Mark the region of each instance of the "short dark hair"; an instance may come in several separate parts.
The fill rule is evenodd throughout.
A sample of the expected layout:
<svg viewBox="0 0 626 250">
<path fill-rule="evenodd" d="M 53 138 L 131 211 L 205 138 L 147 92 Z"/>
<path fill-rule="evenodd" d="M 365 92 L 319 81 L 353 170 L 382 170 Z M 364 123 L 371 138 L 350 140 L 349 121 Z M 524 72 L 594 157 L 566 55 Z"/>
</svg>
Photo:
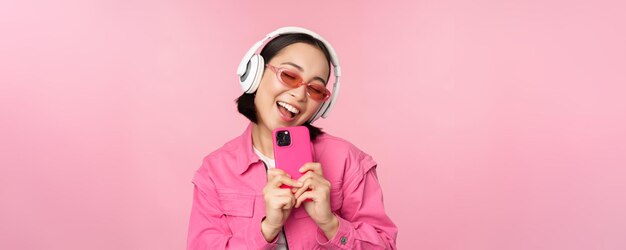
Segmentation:
<svg viewBox="0 0 626 250">
<path fill-rule="evenodd" d="M 275 38 L 268 43 L 262 50 L 260 54 L 266 63 L 270 61 L 275 56 L 284 48 L 295 43 L 305 43 L 319 48 L 324 54 L 328 62 L 329 68 L 329 74 L 327 78 L 330 76 L 330 61 L 331 59 L 330 54 L 324 43 L 313 37 L 307 34 L 299 33 L 295 33 L 291 34 L 286 34 Z M 236 99 L 238 111 L 254 123 L 258 123 L 257 112 L 254 102 L 256 92 L 251 94 L 244 93 Z M 307 120 L 303 125 L 309 129 L 311 142 L 313 141 L 320 135 L 324 133 L 321 128 L 316 127 L 312 125 Z"/>
</svg>

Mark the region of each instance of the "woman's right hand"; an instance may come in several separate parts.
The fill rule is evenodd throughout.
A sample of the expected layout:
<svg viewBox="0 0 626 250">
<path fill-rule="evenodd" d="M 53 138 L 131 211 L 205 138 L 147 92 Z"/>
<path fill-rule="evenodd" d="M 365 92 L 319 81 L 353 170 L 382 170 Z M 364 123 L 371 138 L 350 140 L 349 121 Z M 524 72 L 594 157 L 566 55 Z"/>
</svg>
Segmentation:
<svg viewBox="0 0 626 250">
<path fill-rule="evenodd" d="M 291 179 L 287 173 L 280 169 L 273 168 L 268 170 L 268 181 L 263 190 L 266 211 L 266 215 L 261 224 L 262 233 L 267 242 L 272 242 L 278 234 L 289 215 L 296 202 L 294 195 L 291 188 L 279 188 L 282 184 L 294 187 L 302 187 L 302 183 L 300 183 L 295 180 Z"/>
</svg>

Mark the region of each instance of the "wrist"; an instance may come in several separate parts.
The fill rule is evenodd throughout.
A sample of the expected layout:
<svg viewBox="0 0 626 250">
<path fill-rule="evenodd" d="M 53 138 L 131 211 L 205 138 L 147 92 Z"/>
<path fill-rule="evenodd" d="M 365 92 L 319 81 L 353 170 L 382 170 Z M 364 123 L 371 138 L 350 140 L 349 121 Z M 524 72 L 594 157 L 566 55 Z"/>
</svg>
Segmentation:
<svg viewBox="0 0 626 250">
<path fill-rule="evenodd" d="M 273 242 L 276 238 L 281 229 L 281 227 L 279 226 L 271 225 L 263 218 L 262 222 L 261 223 L 261 231 L 263 236 L 267 242 Z"/>
<path fill-rule="evenodd" d="M 332 239 L 337 232 L 339 227 L 339 220 L 336 215 L 333 214 L 332 218 L 329 222 L 320 224 L 318 226 L 324 233 L 329 240 Z"/>
</svg>

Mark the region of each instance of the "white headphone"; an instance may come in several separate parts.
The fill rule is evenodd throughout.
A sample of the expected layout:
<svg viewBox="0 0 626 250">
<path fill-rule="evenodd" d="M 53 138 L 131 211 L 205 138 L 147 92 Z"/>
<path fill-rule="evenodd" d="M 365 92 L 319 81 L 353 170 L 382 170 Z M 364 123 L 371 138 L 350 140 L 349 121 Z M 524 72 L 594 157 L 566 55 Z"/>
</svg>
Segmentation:
<svg viewBox="0 0 626 250">
<path fill-rule="evenodd" d="M 340 86 L 339 79 L 341 75 L 341 71 L 338 58 L 332 46 L 328 42 L 315 32 L 299 27 L 289 26 L 291 27 L 282 27 L 270 33 L 264 38 L 253 45 L 250 49 L 244 56 L 237 69 L 237 73 L 242 90 L 246 93 L 254 93 L 258 88 L 265 66 L 264 58 L 256 52 L 268 42 L 274 38 L 286 34 L 301 33 L 309 35 L 317 39 L 323 43 L 328 50 L 330 56 L 330 60 L 334 70 L 335 79 L 330 99 L 324 102 L 309 120 L 310 124 L 321 117 L 326 118 L 331 110 L 340 90 Z"/>
</svg>

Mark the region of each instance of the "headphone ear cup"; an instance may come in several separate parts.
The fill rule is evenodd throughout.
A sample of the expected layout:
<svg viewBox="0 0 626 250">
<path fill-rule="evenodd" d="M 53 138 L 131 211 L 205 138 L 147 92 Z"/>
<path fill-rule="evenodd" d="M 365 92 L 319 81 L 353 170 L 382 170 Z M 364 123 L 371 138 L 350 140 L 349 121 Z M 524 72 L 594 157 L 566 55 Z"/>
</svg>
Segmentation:
<svg viewBox="0 0 626 250">
<path fill-rule="evenodd" d="M 249 75 L 246 80 L 246 89 L 244 89 L 244 92 L 250 94 L 255 93 L 258 88 L 263 74 L 264 64 L 264 60 L 262 56 L 258 55 L 254 55 L 250 60 L 248 70 L 247 72 Z M 243 90 L 243 84 L 242 87 Z"/>
<path fill-rule="evenodd" d="M 257 89 L 261 79 L 263 70 L 264 61 L 262 56 L 258 55 L 253 55 L 248 62 L 245 73 L 241 75 L 239 79 L 242 90 L 245 93 L 254 93 Z"/>
<path fill-rule="evenodd" d="M 254 77 L 251 88 L 250 89 L 248 93 L 253 93 L 257 91 L 260 84 L 260 82 L 262 78 L 265 66 L 264 59 L 263 57 L 259 55 L 255 55 L 253 58 L 254 62 L 255 60 L 254 66 L 256 66 L 255 71 Z"/>
</svg>

